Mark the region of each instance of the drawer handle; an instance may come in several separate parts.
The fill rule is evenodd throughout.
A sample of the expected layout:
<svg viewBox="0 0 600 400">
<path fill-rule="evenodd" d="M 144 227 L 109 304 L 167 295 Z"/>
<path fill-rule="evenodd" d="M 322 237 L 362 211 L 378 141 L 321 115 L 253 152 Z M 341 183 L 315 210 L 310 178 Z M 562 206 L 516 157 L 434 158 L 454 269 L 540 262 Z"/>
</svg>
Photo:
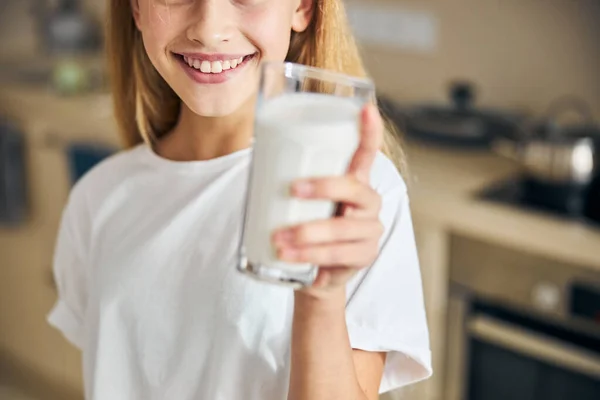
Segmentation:
<svg viewBox="0 0 600 400">
<path fill-rule="evenodd" d="M 600 379 L 600 358 L 594 353 L 571 344 L 510 324 L 485 316 L 475 316 L 468 322 L 468 328 L 471 335 L 478 339 L 529 357 L 579 373 Z"/>
</svg>

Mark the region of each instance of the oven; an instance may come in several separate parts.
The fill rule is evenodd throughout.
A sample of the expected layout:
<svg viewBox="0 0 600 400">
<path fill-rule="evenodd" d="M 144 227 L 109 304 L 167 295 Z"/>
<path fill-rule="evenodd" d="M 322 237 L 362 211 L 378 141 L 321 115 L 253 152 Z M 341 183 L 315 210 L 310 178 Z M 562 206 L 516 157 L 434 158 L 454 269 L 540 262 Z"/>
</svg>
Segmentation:
<svg viewBox="0 0 600 400">
<path fill-rule="evenodd" d="M 465 237 L 456 236 L 451 239 L 450 298 L 448 309 L 448 332 L 444 400 L 600 400 L 600 270 L 571 265 Z"/>
</svg>

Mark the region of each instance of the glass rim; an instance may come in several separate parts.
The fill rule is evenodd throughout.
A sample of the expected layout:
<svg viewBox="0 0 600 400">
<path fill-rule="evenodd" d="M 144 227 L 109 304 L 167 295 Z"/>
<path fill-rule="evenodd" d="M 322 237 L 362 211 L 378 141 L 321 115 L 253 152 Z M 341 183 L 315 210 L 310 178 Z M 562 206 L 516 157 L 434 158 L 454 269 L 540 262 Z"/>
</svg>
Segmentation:
<svg viewBox="0 0 600 400">
<path fill-rule="evenodd" d="M 365 77 L 359 77 L 353 76 L 343 73 L 312 66 L 286 61 L 264 61 L 261 69 L 263 73 L 267 69 L 273 67 L 279 67 L 285 75 L 287 77 L 293 78 L 300 77 L 308 77 L 312 79 L 321 80 L 326 82 L 349 86 L 354 88 L 375 91 L 375 85 L 372 79 Z"/>
</svg>

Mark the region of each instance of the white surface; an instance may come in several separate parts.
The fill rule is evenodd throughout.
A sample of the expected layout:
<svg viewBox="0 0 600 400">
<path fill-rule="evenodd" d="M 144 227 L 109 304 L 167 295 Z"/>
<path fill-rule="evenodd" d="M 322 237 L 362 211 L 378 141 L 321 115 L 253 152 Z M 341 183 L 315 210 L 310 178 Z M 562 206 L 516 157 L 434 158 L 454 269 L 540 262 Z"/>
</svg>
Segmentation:
<svg viewBox="0 0 600 400">
<path fill-rule="evenodd" d="M 405 9 L 389 4 L 358 3 L 348 2 L 346 6 L 348 16 L 354 33 L 358 40 L 366 44 L 381 45 L 421 53 L 434 53 L 437 47 L 438 37 L 438 22 L 432 12 Z"/>
<path fill-rule="evenodd" d="M 312 268 L 310 264 L 297 265 L 278 261 L 273 247 L 271 237 L 274 230 L 308 221 L 328 218 L 333 214 L 335 205 L 330 201 L 297 199 L 289 195 L 292 182 L 298 179 L 341 175 L 346 171 L 359 142 L 358 126 L 360 107 L 353 99 L 320 94 L 301 93 L 284 95 L 262 104 L 256 117 L 254 150 L 247 225 L 244 237 L 248 259 L 252 263 L 283 269 L 303 269 L 308 271 Z"/>
<path fill-rule="evenodd" d="M 160 158 L 143 145 L 104 161 L 81 180 L 72 193 L 61 224 L 54 266 L 60 301 L 49 319 L 65 336 L 83 347 L 86 398 L 120 400 L 156 398 L 167 399 L 285 399 L 289 374 L 289 355 L 293 297 L 292 289 L 258 282 L 238 273 L 235 268 L 241 231 L 241 218 L 251 151 L 245 150 L 212 160 L 183 163 Z M 387 390 L 424 378 L 432 372 L 420 273 L 406 188 L 390 160 L 378 155 L 371 176 L 372 186 L 382 195 L 383 207 L 380 216 L 385 228 L 380 255 L 372 267 L 361 272 L 349 283 L 346 317 L 351 345 L 361 350 L 389 352 L 380 390 Z"/>
</svg>

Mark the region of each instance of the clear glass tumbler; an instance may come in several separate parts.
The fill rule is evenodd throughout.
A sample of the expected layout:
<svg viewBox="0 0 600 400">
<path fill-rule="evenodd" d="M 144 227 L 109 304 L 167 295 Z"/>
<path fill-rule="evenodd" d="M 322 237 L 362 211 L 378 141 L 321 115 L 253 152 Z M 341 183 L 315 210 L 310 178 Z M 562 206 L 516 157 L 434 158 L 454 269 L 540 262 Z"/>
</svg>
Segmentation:
<svg viewBox="0 0 600 400">
<path fill-rule="evenodd" d="M 315 220 L 333 217 L 337 205 L 331 201 L 299 199 L 290 195 L 291 184 L 297 179 L 333 176 L 339 176 L 345 174 L 360 140 L 360 112 L 365 104 L 375 100 L 374 84 L 369 80 L 353 77 L 317 68 L 291 63 L 276 62 L 263 64 L 255 121 L 253 150 L 244 215 L 244 224 L 240 249 L 238 270 L 263 281 L 289 285 L 296 288 L 312 285 L 319 269 L 316 265 L 284 262 L 278 259 L 271 237 L 276 229 Z"/>
</svg>

